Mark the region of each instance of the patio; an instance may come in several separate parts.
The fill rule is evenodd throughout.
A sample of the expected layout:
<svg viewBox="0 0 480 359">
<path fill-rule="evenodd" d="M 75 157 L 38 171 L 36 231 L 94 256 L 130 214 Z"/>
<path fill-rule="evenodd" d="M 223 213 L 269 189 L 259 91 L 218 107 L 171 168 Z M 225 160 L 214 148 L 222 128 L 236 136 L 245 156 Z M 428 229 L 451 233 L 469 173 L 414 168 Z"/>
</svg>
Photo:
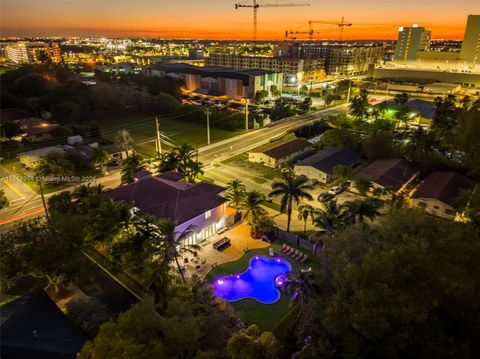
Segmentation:
<svg viewBox="0 0 480 359">
<path fill-rule="evenodd" d="M 217 234 L 211 237 L 205 242 L 201 244 L 202 248 L 196 259 L 191 256 L 185 256 L 181 259 L 185 267 L 185 274 L 189 277 L 195 274 L 203 279 L 212 268 L 223 263 L 235 261 L 242 257 L 247 249 L 265 248 L 270 245 L 262 240 L 253 239 L 250 235 L 250 226 L 247 222 L 243 222 L 220 234 Z M 230 238 L 230 246 L 222 251 L 219 251 L 213 248 L 213 243 L 224 237 Z"/>
</svg>

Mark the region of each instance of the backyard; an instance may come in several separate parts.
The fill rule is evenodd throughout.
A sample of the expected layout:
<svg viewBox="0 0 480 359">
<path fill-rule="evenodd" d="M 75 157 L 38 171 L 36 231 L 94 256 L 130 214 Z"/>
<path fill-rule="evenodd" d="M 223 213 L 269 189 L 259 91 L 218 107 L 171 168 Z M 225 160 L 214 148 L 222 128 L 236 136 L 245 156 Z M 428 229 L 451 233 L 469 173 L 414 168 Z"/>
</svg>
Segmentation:
<svg viewBox="0 0 480 359">
<path fill-rule="evenodd" d="M 237 312 L 241 318 L 247 325 L 256 324 L 262 330 L 274 331 L 282 321 L 290 313 L 295 310 L 287 293 L 282 293 L 280 299 L 276 302 L 272 304 L 263 304 L 254 299 L 245 299 L 229 303 Z M 268 248 L 259 248 L 248 252 L 239 259 L 235 261 L 225 263 L 214 268 L 207 274 L 206 280 L 212 282 L 219 277 L 244 272 L 248 267 L 250 259 L 256 255 L 261 255 L 268 256 Z M 321 269 L 320 265 L 316 262 L 311 260 L 303 264 L 280 253 L 279 251 L 282 245 L 282 241 L 271 245 L 274 250 L 275 254 L 287 260 L 292 266 L 294 271 L 299 271 L 302 269 L 311 268 L 314 272 L 319 273 Z M 313 257 L 311 253 L 302 249 L 301 251 L 309 255 L 309 259 Z"/>
</svg>

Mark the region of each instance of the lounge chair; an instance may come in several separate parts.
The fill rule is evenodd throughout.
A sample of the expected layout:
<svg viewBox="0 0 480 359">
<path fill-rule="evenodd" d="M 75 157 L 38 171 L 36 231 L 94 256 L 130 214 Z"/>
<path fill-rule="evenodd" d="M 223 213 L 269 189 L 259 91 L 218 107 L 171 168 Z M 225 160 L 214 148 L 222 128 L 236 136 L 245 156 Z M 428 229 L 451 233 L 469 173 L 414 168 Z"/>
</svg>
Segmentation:
<svg viewBox="0 0 480 359">
<path fill-rule="evenodd" d="M 301 263 L 305 263 L 308 259 L 308 255 L 305 255 L 300 261 Z"/>
<path fill-rule="evenodd" d="M 283 252 L 286 248 L 288 246 L 284 243 L 280 249 L 279 251 L 283 253 Z"/>
<path fill-rule="evenodd" d="M 300 251 L 296 250 L 292 253 L 288 255 L 293 258 L 297 256 L 299 253 L 299 252 Z"/>
<path fill-rule="evenodd" d="M 287 251 L 283 253 L 285 253 L 285 254 L 290 256 L 290 255 L 294 253 L 295 249 L 291 247 L 287 246 L 289 247 Z"/>
<path fill-rule="evenodd" d="M 300 252 L 299 253 L 298 255 L 293 257 L 294 259 L 299 260 L 302 258 L 303 258 L 304 254 L 305 253 Z"/>
</svg>

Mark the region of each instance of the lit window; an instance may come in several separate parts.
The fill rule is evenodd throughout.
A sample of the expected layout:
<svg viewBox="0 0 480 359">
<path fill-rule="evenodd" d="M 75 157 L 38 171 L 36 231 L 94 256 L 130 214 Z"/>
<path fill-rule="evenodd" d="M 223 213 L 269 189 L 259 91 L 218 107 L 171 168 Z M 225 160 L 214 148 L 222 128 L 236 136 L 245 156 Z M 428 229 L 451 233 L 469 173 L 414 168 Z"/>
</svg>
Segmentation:
<svg viewBox="0 0 480 359">
<path fill-rule="evenodd" d="M 210 217 L 211 217 L 211 210 L 209 210 L 205 212 L 205 217 L 206 219 Z"/>
</svg>

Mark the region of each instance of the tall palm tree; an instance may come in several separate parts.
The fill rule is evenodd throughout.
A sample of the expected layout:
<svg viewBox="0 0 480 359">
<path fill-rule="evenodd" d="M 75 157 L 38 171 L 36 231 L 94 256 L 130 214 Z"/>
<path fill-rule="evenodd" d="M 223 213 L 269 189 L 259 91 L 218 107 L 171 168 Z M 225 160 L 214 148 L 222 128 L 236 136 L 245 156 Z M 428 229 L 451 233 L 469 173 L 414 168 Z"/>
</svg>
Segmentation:
<svg viewBox="0 0 480 359">
<path fill-rule="evenodd" d="M 174 261 L 176 265 L 183 282 L 186 281 L 184 273 L 179 261 L 179 257 L 186 253 L 194 253 L 202 248 L 198 245 L 185 243 L 184 238 L 192 233 L 193 229 L 190 227 L 181 233 L 175 233 L 175 223 L 169 219 L 161 219 L 158 223 L 158 227 L 164 237 L 164 243 L 165 247 L 164 254 L 164 268 L 167 269 L 171 262 Z"/>
<path fill-rule="evenodd" d="M 168 168 L 173 169 L 180 173 L 184 175 L 186 180 L 189 182 L 194 182 L 198 175 L 203 173 L 202 164 L 197 157 L 198 153 L 191 145 L 185 144 L 181 144 L 173 149 L 169 155 L 161 159 L 160 167 L 168 166 Z"/>
<path fill-rule="evenodd" d="M 133 139 L 130 134 L 126 129 L 125 129 L 118 131 L 115 138 L 115 142 L 118 147 L 124 151 L 127 159 L 129 158 L 129 153 L 130 147 L 133 142 Z"/>
<path fill-rule="evenodd" d="M 303 204 L 299 206 L 298 211 L 298 219 L 304 221 L 304 235 L 306 238 L 306 225 L 309 218 L 311 219 L 312 223 L 313 223 L 315 216 L 317 210 L 312 206 L 308 204 Z"/>
<path fill-rule="evenodd" d="M 228 201 L 229 205 L 234 208 L 239 209 L 245 197 L 246 193 L 246 188 L 244 184 L 238 179 L 234 179 L 227 183 L 227 189 L 225 193 L 225 196 Z"/>
<path fill-rule="evenodd" d="M 91 155 L 91 159 L 92 163 L 96 166 L 99 166 L 100 171 L 104 171 L 104 167 L 107 162 L 111 160 L 111 156 L 109 154 L 105 149 L 101 148 L 94 148 L 92 151 Z"/>
<path fill-rule="evenodd" d="M 305 175 L 296 176 L 293 172 L 286 172 L 283 177 L 283 181 L 277 181 L 272 184 L 272 192 L 270 192 L 270 196 L 281 196 L 280 206 L 281 212 L 286 212 L 288 217 L 287 222 L 287 232 L 291 231 L 290 230 L 291 215 L 294 201 L 297 205 L 301 199 L 313 200 L 313 197 L 308 193 L 316 187 Z"/>
<path fill-rule="evenodd" d="M 345 224 L 342 213 L 340 209 L 335 200 L 331 200 L 325 204 L 325 209 L 317 211 L 316 216 L 314 220 L 314 225 L 319 228 L 322 232 L 326 232 L 334 240 L 335 231 L 344 228 Z M 313 251 L 315 253 L 317 247 L 320 242 L 321 241 L 317 241 L 314 246 Z"/>
<path fill-rule="evenodd" d="M 353 224 L 357 222 L 363 223 L 366 217 L 372 221 L 380 214 L 378 210 L 381 206 L 381 202 L 377 200 L 367 199 L 364 200 L 360 199 L 355 200 L 346 202 L 341 206 L 344 208 L 343 216 L 346 223 Z"/>
<path fill-rule="evenodd" d="M 62 176 L 70 175 L 74 174 L 74 167 L 72 163 L 67 159 L 63 153 L 50 153 L 42 157 L 42 158 L 37 169 L 37 176 L 43 177 L 43 180 L 47 178 L 52 177 L 56 178 Z"/>
<path fill-rule="evenodd" d="M 247 218 L 250 223 L 252 227 L 252 232 L 256 233 L 257 222 L 260 217 L 266 214 L 266 210 L 261 207 L 262 203 L 266 200 L 264 195 L 255 190 L 247 192 L 241 204 L 242 212 L 243 219 Z"/>
<path fill-rule="evenodd" d="M 146 169 L 146 162 L 141 156 L 135 153 L 123 161 L 123 165 L 121 179 L 122 184 L 133 183 L 134 179 L 133 174 L 141 171 Z"/>
</svg>

